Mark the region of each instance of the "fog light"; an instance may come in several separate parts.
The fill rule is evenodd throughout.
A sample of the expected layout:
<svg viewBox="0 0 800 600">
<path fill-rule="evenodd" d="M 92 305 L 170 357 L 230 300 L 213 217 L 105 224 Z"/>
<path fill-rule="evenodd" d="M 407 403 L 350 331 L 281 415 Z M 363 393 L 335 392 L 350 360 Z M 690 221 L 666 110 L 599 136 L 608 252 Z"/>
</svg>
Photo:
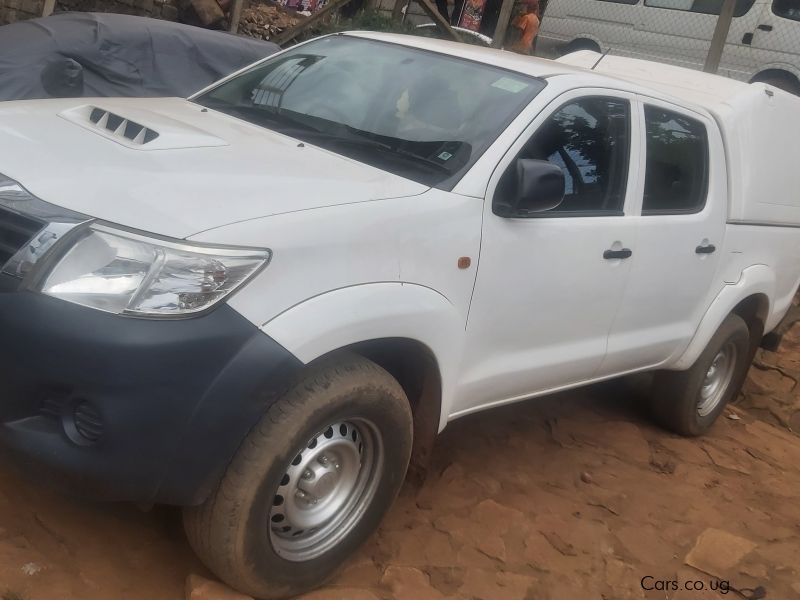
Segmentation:
<svg viewBox="0 0 800 600">
<path fill-rule="evenodd" d="M 99 411 L 94 405 L 87 401 L 80 401 L 74 405 L 71 421 L 72 428 L 69 427 L 69 423 L 65 423 L 67 433 L 70 434 L 70 429 L 74 428 L 74 434 L 69 436 L 77 443 L 95 443 L 102 437 L 104 430 L 103 420 Z"/>
</svg>

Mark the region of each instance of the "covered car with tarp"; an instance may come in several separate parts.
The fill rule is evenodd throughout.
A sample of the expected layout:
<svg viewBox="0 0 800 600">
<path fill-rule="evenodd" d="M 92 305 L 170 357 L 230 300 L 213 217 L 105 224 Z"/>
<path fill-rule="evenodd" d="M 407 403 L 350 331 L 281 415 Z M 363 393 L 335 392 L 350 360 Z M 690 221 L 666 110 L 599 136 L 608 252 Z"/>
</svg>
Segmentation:
<svg viewBox="0 0 800 600">
<path fill-rule="evenodd" d="M 279 47 L 273 43 L 166 21 L 128 15 L 97 13 L 63 13 L 52 16 L 0 26 L 0 100 L 13 100 L 58 97 L 132 97 L 187 96 L 230 73 L 278 51 Z"/>
</svg>

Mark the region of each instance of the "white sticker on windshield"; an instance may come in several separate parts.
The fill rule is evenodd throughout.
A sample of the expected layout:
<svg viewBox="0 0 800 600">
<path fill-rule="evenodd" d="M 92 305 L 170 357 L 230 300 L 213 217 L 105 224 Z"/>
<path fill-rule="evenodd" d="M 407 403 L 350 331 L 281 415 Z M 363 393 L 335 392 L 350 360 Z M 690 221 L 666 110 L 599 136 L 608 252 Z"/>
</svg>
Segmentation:
<svg viewBox="0 0 800 600">
<path fill-rule="evenodd" d="M 491 84 L 494 87 L 513 93 L 517 93 L 527 88 L 528 84 L 509 77 L 502 77 Z"/>
<path fill-rule="evenodd" d="M 438 158 L 444 161 L 446 161 L 452 158 L 453 154 L 445 151 L 438 155 Z"/>
</svg>

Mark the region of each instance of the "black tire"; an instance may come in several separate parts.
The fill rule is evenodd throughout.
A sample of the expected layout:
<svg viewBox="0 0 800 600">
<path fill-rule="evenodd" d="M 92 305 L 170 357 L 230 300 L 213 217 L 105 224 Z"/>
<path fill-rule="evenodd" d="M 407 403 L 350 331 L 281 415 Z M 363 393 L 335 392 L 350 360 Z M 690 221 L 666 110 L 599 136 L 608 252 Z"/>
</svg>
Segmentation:
<svg viewBox="0 0 800 600">
<path fill-rule="evenodd" d="M 684 436 L 699 436 L 706 432 L 722 412 L 726 404 L 738 394 L 746 376 L 752 358 L 749 329 L 743 319 L 737 315 L 731 314 L 725 320 L 711 339 L 705 349 L 690 369 L 685 371 L 659 371 L 653 380 L 652 411 L 656 420 L 667 429 Z M 701 414 L 700 408 L 703 401 L 703 387 L 710 368 L 723 349 L 727 352 L 735 352 L 729 376 L 725 377 L 725 386 L 716 397 L 718 400 L 706 409 L 707 414 Z"/>
<path fill-rule="evenodd" d="M 771 74 L 757 77 L 754 81 L 764 83 L 786 91 L 792 94 L 800 96 L 800 81 L 792 75 L 787 73 L 786 75 L 775 74 Z"/>
<path fill-rule="evenodd" d="M 594 41 L 589 39 L 581 38 L 573 40 L 566 45 L 561 52 L 560 56 L 564 56 L 568 54 L 582 50 L 588 50 L 600 53 L 602 48 Z"/>
<path fill-rule="evenodd" d="M 184 509 L 184 525 L 190 544 L 200 558 L 215 574 L 232 587 L 254 597 L 268 599 L 282 598 L 306 592 L 323 583 L 374 531 L 399 492 L 409 463 L 413 433 L 412 416 L 407 397 L 395 379 L 375 363 L 357 356 L 348 355 L 312 367 L 288 393 L 271 405 L 260 422 L 246 437 L 215 492 L 201 506 Z M 364 510 L 352 518 L 353 526 L 337 543 L 318 556 L 304 560 L 288 560 L 280 555 L 273 542 L 276 538 L 273 509 L 279 485 L 285 485 L 292 462 L 311 449 L 321 431 L 327 436 L 330 423 L 367 421 L 383 442 L 380 461 L 382 468 L 377 476 L 368 479 L 375 482 L 370 502 L 363 502 Z M 348 434 L 341 439 L 349 444 Z M 356 463 L 364 464 L 361 456 Z"/>
</svg>

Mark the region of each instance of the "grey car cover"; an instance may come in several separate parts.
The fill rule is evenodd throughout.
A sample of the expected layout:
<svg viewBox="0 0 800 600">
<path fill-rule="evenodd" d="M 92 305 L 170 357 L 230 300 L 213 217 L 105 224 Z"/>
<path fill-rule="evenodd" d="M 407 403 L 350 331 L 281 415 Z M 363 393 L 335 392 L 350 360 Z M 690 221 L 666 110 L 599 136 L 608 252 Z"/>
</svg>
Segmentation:
<svg viewBox="0 0 800 600">
<path fill-rule="evenodd" d="M 188 96 L 227 74 L 278 51 L 279 47 L 272 43 L 166 21 L 126 15 L 97 13 L 63 13 L 49 17 L 0 26 L 0 100 L 11 100 L 56 97 L 127 96 L 131 97 Z"/>
</svg>

